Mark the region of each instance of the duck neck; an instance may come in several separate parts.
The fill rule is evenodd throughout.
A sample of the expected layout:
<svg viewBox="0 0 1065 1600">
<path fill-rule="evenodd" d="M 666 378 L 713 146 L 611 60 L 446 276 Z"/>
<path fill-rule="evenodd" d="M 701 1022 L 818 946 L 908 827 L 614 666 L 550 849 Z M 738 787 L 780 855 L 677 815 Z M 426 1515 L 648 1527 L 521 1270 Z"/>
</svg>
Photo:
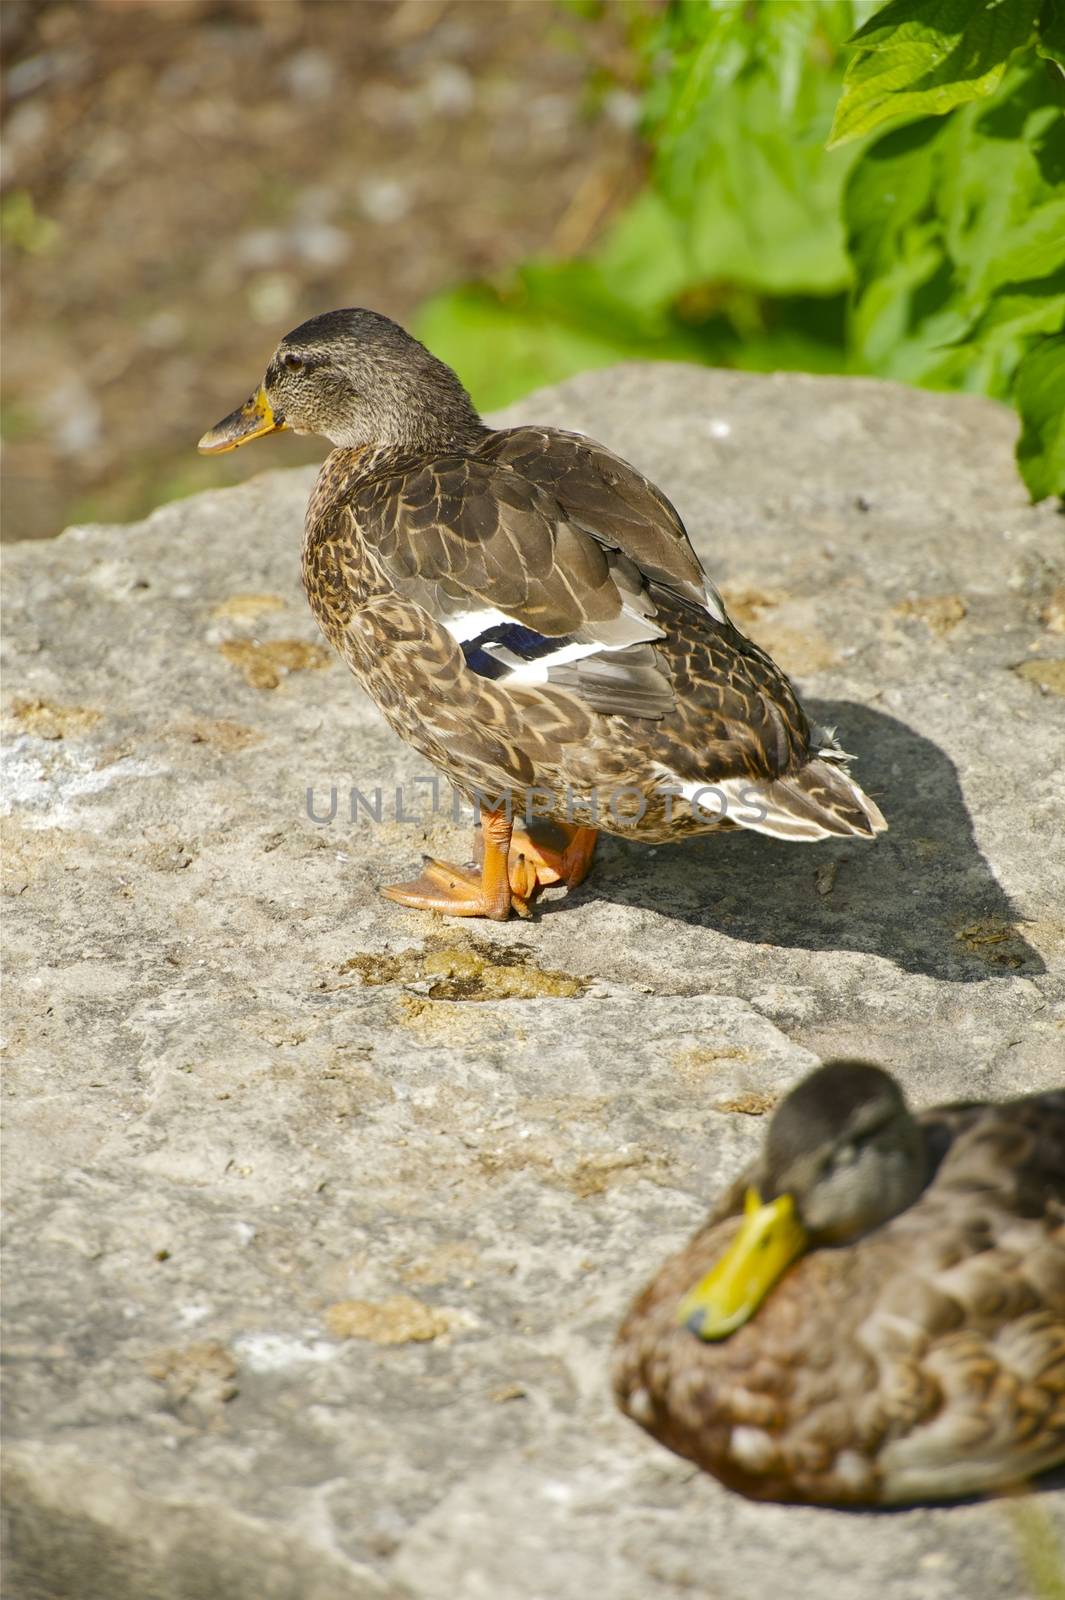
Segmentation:
<svg viewBox="0 0 1065 1600">
<path fill-rule="evenodd" d="M 390 360 L 379 351 L 359 390 L 353 385 L 350 396 L 338 395 L 327 427 L 321 429 L 338 449 L 360 449 L 378 465 L 389 457 L 430 459 L 470 448 L 487 432 L 470 397 L 454 373 L 414 341 L 406 340 L 401 360 Z"/>
<path fill-rule="evenodd" d="M 447 404 L 440 403 L 432 409 L 411 407 L 390 443 L 379 447 L 387 459 L 389 453 L 402 457 L 432 458 L 463 452 L 473 447 L 491 431 L 481 420 L 464 390 L 456 385 L 455 393 L 447 396 Z"/>
<path fill-rule="evenodd" d="M 333 506 L 337 504 L 366 476 L 368 458 L 377 454 L 366 447 L 357 448 L 335 447 L 323 461 L 308 502 L 305 515 L 305 536 L 309 536 L 312 531 Z"/>
<path fill-rule="evenodd" d="M 360 484 L 391 475 L 414 464 L 448 455 L 465 454 L 492 432 L 475 415 L 462 427 L 445 432 L 440 430 L 427 440 L 351 447 L 336 445 L 323 462 L 307 507 L 305 527 L 308 531 L 335 505 Z"/>
</svg>

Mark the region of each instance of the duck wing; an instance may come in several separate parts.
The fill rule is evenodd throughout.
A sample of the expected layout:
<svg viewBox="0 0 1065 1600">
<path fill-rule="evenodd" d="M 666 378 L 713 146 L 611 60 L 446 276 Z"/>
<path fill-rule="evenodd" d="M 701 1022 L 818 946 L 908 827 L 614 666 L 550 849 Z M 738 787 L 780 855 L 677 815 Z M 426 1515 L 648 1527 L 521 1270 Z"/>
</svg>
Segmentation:
<svg viewBox="0 0 1065 1600">
<path fill-rule="evenodd" d="M 774 702 L 791 687 L 771 662 L 732 627 L 692 548 L 680 519 L 665 497 L 623 461 L 587 440 L 546 429 L 519 429 L 490 434 L 471 452 L 400 465 L 360 483 L 351 493 L 351 514 L 395 591 L 425 608 L 454 637 L 472 671 L 508 685 L 550 684 L 573 693 L 595 712 L 661 720 L 678 708 L 678 673 L 669 648 L 681 638 L 682 656 L 709 632 L 720 636 L 719 649 L 730 670 L 721 677 L 722 713 L 737 725 L 749 725 L 755 699 L 768 724 L 780 721 Z M 765 766 L 768 777 L 780 770 L 775 750 Z M 799 711 L 804 751 L 807 724 Z"/>
<path fill-rule="evenodd" d="M 627 555 L 647 578 L 704 610 L 720 623 L 725 615 L 721 597 L 708 579 L 677 510 L 659 488 L 618 455 L 585 436 L 553 428 L 528 426 L 491 433 L 478 452 L 547 491 L 592 538 Z"/>
</svg>

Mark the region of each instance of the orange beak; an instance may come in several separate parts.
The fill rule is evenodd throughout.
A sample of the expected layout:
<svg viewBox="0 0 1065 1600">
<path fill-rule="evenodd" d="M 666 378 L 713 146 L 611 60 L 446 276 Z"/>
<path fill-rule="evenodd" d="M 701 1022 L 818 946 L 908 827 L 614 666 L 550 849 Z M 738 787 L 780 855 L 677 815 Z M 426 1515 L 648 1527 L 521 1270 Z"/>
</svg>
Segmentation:
<svg viewBox="0 0 1065 1600">
<path fill-rule="evenodd" d="M 231 413 L 202 436 L 198 444 L 199 453 L 214 454 L 227 452 L 264 435 L 285 429 L 289 426 L 283 419 L 278 421 L 275 417 L 264 389 L 261 385 L 259 390 L 242 406 Z"/>
</svg>

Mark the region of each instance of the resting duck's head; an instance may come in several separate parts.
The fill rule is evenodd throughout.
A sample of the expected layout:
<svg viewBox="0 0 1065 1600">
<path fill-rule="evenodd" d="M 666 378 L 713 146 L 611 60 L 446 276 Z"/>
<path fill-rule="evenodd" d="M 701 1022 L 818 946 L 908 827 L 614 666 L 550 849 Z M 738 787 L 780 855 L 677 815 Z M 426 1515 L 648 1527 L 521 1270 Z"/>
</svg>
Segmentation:
<svg viewBox="0 0 1065 1600">
<path fill-rule="evenodd" d="M 349 309 L 329 312 L 308 320 L 281 339 L 257 392 L 202 437 L 197 448 L 205 455 L 225 452 L 279 429 L 326 436 L 335 446 L 356 449 L 379 447 L 401 450 L 444 449 L 479 433 L 480 422 L 469 398 L 455 374 L 397 324 L 371 310 Z"/>
<path fill-rule="evenodd" d="M 681 1302 L 677 1319 L 706 1341 L 724 1338 L 748 1320 L 793 1260 L 811 1247 L 849 1244 L 904 1210 L 918 1197 L 928 1178 L 928 1157 L 924 1136 L 893 1077 L 876 1066 L 856 1061 L 835 1061 L 818 1068 L 786 1096 L 772 1118 L 763 1155 L 747 1192 L 743 1221 L 722 1259 Z"/>
</svg>

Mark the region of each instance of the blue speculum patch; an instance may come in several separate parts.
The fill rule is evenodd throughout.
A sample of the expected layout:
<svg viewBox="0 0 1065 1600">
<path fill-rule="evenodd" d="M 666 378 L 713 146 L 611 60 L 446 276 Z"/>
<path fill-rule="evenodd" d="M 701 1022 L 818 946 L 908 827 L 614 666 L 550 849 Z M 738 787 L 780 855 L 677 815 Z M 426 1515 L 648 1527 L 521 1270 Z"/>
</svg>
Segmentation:
<svg viewBox="0 0 1065 1600">
<path fill-rule="evenodd" d="M 516 623 L 501 623 L 489 627 L 476 637 L 464 643 L 462 647 L 467 664 L 478 675 L 493 679 L 505 677 L 521 662 L 532 662 L 554 654 L 573 641 L 564 637 L 548 637 Z M 493 646 L 517 659 L 510 661 L 500 660 L 490 651 Z"/>
</svg>

